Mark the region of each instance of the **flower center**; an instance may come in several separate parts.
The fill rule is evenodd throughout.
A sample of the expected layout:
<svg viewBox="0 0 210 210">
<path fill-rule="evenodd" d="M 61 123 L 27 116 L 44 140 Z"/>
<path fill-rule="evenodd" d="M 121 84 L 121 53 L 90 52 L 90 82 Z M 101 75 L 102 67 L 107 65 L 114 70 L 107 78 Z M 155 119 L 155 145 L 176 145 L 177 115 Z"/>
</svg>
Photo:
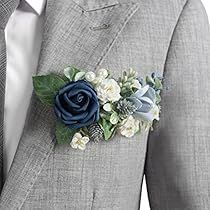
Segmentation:
<svg viewBox="0 0 210 210">
<path fill-rule="evenodd" d="M 79 145 L 83 145 L 83 143 L 79 138 L 76 143 Z"/>
<path fill-rule="evenodd" d="M 79 103 L 83 101 L 84 97 L 84 95 L 80 93 L 77 95 L 77 100 Z"/>
</svg>

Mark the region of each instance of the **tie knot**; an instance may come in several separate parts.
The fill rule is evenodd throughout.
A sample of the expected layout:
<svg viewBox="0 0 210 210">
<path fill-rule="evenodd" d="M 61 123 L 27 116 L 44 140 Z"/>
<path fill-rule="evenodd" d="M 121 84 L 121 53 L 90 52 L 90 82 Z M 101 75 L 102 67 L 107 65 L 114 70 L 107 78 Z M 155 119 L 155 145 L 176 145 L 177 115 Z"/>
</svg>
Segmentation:
<svg viewBox="0 0 210 210">
<path fill-rule="evenodd" d="M 6 26 L 7 22 L 8 22 L 10 17 L 19 4 L 19 1 L 21 0 L 0 0 L 0 28 L 4 29 Z"/>
</svg>

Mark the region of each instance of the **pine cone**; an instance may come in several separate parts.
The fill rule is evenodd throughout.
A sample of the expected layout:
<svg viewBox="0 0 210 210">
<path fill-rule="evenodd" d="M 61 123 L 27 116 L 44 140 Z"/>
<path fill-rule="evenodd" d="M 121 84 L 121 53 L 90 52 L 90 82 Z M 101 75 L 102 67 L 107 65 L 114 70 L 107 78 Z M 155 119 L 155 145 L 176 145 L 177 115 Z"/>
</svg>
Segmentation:
<svg viewBox="0 0 210 210">
<path fill-rule="evenodd" d="M 93 142 L 98 142 L 104 139 L 103 135 L 103 131 L 98 123 L 95 123 L 87 127 L 89 134 L 90 140 L 95 141 Z"/>
<path fill-rule="evenodd" d="M 121 100 L 117 103 L 116 108 L 118 110 L 119 114 L 123 116 L 124 117 L 131 115 L 135 112 L 137 108 L 136 108 L 134 104 L 126 99 L 123 99 Z"/>
</svg>

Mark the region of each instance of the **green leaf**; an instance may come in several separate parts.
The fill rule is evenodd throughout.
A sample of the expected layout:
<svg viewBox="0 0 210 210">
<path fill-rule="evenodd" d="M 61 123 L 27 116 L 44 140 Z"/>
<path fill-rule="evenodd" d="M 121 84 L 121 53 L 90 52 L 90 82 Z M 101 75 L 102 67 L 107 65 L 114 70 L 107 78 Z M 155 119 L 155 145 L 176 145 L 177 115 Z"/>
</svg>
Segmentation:
<svg viewBox="0 0 210 210">
<path fill-rule="evenodd" d="M 155 84 L 154 79 L 150 76 L 146 76 L 146 83 L 149 84 L 154 85 Z"/>
<path fill-rule="evenodd" d="M 156 92 L 156 104 L 159 104 L 161 101 L 161 95 L 160 97 L 159 93 Z"/>
<path fill-rule="evenodd" d="M 101 119 L 101 121 L 99 123 L 103 130 L 104 134 L 104 138 L 105 140 L 109 140 L 114 134 L 116 130 L 116 125 L 112 125 L 110 122 L 105 119 Z"/>
<path fill-rule="evenodd" d="M 76 132 L 76 130 L 73 130 L 67 127 L 67 126 L 60 122 L 57 122 L 56 125 L 56 135 L 57 143 L 60 144 L 64 144 L 68 143 L 68 144 L 70 143 L 73 136 Z"/>
<path fill-rule="evenodd" d="M 74 82 L 75 81 L 81 80 L 85 78 L 85 75 L 86 73 L 82 71 L 81 71 L 77 73 L 76 74 L 74 78 Z"/>
<path fill-rule="evenodd" d="M 162 81 L 160 79 L 156 78 L 155 78 L 155 86 L 154 84 L 155 88 L 155 89 L 160 90 L 162 89 Z"/>
<path fill-rule="evenodd" d="M 49 75 L 38 76 L 34 76 L 33 79 L 33 84 L 35 92 L 38 97 L 41 101 L 44 104 L 52 106 L 54 103 L 54 97 L 57 93 L 61 87 L 62 87 L 66 84 L 64 80 L 60 77 L 56 75 L 52 74 Z"/>
<path fill-rule="evenodd" d="M 70 66 L 64 69 L 64 74 L 70 81 L 74 81 L 75 79 L 76 74 L 80 72 L 80 70 L 74 67 Z"/>
</svg>

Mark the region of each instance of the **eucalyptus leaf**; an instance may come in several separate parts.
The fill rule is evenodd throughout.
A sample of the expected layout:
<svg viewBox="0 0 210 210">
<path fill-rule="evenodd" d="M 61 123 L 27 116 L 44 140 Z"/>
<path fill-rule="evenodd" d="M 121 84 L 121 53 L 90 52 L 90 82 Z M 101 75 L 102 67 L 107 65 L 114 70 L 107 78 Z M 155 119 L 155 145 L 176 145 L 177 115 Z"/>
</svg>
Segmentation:
<svg viewBox="0 0 210 210">
<path fill-rule="evenodd" d="M 150 76 L 146 76 L 146 83 L 152 86 L 156 83 L 155 82 L 154 79 Z"/>
<path fill-rule="evenodd" d="M 57 143 L 60 144 L 64 144 L 68 143 L 68 144 L 70 143 L 73 136 L 76 132 L 76 130 L 73 130 L 69 128 L 65 125 L 62 123 L 58 121 L 56 124 L 56 133 L 55 131 L 56 135 Z"/>
<path fill-rule="evenodd" d="M 103 105 L 103 109 L 107 112 L 111 112 L 112 110 L 112 104 L 111 103 L 107 103 Z"/>
<path fill-rule="evenodd" d="M 159 104 L 161 101 L 161 95 L 160 97 L 159 93 L 156 92 L 156 104 Z"/>
<path fill-rule="evenodd" d="M 116 112 L 112 113 L 112 114 L 110 118 L 110 120 L 111 124 L 116 125 L 118 123 L 119 119 L 119 117 L 117 113 Z"/>
<path fill-rule="evenodd" d="M 156 78 L 155 79 L 155 89 L 160 90 L 162 89 L 162 83 L 160 79 Z"/>
<path fill-rule="evenodd" d="M 80 72 L 80 70 L 74 67 L 70 66 L 64 69 L 64 74 L 70 81 L 74 81 L 75 79 L 76 74 Z"/>
<path fill-rule="evenodd" d="M 78 81 L 79 80 L 84 79 L 86 73 L 82 71 L 77 73 L 76 74 L 74 78 L 74 81 Z"/>
<path fill-rule="evenodd" d="M 34 76 L 33 78 L 33 82 L 34 90 L 37 96 L 40 100 L 43 103 L 47 105 L 52 106 L 54 103 L 54 98 L 57 93 L 61 87 L 63 87 L 66 83 L 62 78 L 56 75 L 52 74 L 49 75 L 38 76 Z"/>
</svg>

